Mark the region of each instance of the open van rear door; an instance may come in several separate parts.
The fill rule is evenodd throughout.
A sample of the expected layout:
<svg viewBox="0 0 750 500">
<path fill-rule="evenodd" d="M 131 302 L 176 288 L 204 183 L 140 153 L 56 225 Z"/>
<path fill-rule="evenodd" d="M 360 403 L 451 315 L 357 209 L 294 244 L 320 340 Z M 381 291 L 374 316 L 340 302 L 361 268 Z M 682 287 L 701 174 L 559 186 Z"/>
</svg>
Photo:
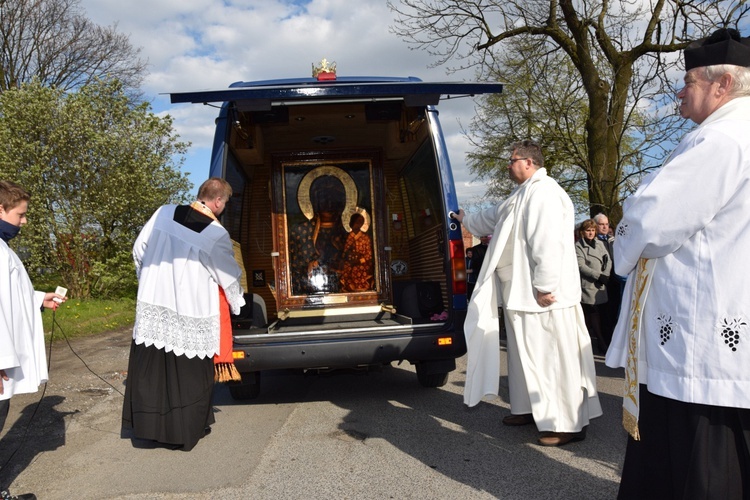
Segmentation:
<svg viewBox="0 0 750 500">
<path fill-rule="evenodd" d="M 405 360 L 416 365 L 418 380 L 428 388 L 443 385 L 457 358 L 466 352 L 463 325 L 467 307 L 464 247 L 460 225 L 447 214 L 459 209 L 453 176 L 437 110 L 439 101 L 502 91 L 501 83 L 427 83 L 413 77 L 325 77 L 235 83 L 226 89 L 171 93 L 172 103 L 220 103 L 209 175 L 222 177 L 232 185 L 234 195 L 221 220 L 239 247 L 248 278 L 246 288 L 258 310 L 233 324 L 236 365 L 243 376 L 243 385 L 229 388 L 235 398 L 257 395 L 258 371 L 285 368 L 312 369 L 378 365 Z"/>
</svg>

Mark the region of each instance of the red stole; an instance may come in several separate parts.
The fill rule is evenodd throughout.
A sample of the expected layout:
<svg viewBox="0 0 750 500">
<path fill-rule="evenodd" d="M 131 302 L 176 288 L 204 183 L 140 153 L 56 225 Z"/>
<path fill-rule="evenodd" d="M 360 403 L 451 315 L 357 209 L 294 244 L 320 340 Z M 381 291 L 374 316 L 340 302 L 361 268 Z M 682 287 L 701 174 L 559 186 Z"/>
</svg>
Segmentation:
<svg viewBox="0 0 750 500">
<path fill-rule="evenodd" d="M 220 328 L 220 345 L 219 354 L 214 356 L 215 372 L 215 382 L 241 382 L 241 376 L 234 365 L 233 354 L 233 343 L 232 328 L 229 304 L 223 289 L 219 286 L 219 306 Z"/>
</svg>

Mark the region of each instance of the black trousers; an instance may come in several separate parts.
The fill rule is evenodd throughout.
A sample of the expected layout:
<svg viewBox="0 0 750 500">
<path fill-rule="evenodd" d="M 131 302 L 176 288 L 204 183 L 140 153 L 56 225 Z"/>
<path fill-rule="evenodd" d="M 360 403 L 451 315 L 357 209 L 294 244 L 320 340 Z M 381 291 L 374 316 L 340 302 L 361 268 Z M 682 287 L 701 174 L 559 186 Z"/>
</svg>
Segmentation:
<svg viewBox="0 0 750 500">
<path fill-rule="evenodd" d="M 606 353 L 611 341 L 611 334 L 607 336 L 604 324 L 606 319 L 608 308 L 607 303 L 594 305 L 581 303 L 584 315 L 586 326 L 592 339 L 596 339 L 596 345 L 601 353 Z"/>
<path fill-rule="evenodd" d="M 9 407 L 10 399 L 0 400 L 0 431 L 2 431 L 9 412 Z"/>
<path fill-rule="evenodd" d="M 642 441 L 636 441 L 629 437 L 618 498 L 643 500 L 648 499 L 706 499 L 737 500 L 750 498 L 750 410 L 686 403 L 648 393 L 646 386 L 641 384 L 639 426 Z"/>
<path fill-rule="evenodd" d="M 0 432 L 3 429 L 9 412 L 10 399 L 0 400 Z M 2 483 L 0 483 L 0 491 L 4 491 L 6 486 Z"/>
</svg>

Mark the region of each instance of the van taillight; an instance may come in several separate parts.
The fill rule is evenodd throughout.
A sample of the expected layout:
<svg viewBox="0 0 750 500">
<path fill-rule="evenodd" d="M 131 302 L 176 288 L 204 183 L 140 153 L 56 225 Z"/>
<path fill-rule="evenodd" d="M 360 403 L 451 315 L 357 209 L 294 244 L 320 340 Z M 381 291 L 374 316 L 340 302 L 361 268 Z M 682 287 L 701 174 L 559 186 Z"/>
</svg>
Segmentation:
<svg viewBox="0 0 750 500">
<path fill-rule="evenodd" d="M 453 294 L 466 294 L 467 290 L 466 281 L 466 266 L 463 243 L 463 240 L 450 240 L 450 256 L 452 279 Z"/>
</svg>

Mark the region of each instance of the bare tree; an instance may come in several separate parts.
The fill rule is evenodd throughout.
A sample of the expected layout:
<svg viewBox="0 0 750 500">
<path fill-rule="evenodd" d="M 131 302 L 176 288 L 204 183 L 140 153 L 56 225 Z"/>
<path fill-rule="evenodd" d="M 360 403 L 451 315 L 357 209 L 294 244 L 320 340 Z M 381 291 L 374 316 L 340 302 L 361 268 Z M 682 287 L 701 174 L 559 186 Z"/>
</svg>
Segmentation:
<svg viewBox="0 0 750 500">
<path fill-rule="evenodd" d="M 140 49 L 136 49 L 130 44 L 128 36 L 117 32 L 116 26 L 102 27 L 95 24 L 82 13 L 79 0 L 0 0 L 0 92 L 13 88 L 18 88 L 23 83 L 38 79 L 43 85 L 65 90 L 78 88 L 95 80 L 117 79 L 128 89 L 138 89 L 146 69 L 146 62 L 139 58 Z"/>
<path fill-rule="evenodd" d="M 518 56 L 530 58 L 530 64 L 543 65 L 551 50 L 560 50 L 574 70 L 575 80 L 569 83 L 580 87 L 585 97 L 582 141 L 586 146 L 579 165 L 572 165 L 586 172 L 590 213 L 606 212 L 615 223 L 621 218 L 621 198 L 644 168 L 656 166 L 663 157 L 663 148 L 673 141 L 679 128 L 669 99 L 680 62 L 676 54 L 693 40 L 705 35 L 718 26 L 736 26 L 746 17 L 749 7 L 744 0 L 709 1 L 695 0 L 472 0 L 400 0 L 398 5 L 392 0 L 388 4 L 397 15 L 394 33 L 436 57 L 436 66 L 459 60 L 458 69 L 476 67 L 481 77 L 490 76 L 507 41 L 519 37 L 532 38 L 544 43 L 547 49 Z M 572 151 L 577 147 L 571 143 L 566 146 Z"/>
<path fill-rule="evenodd" d="M 474 147 L 467 157 L 470 170 L 489 182 L 487 195 L 494 198 L 504 198 L 515 186 L 507 174 L 508 145 L 522 138 L 533 138 L 545 145 L 545 166 L 551 176 L 555 177 L 570 195 L 579 212 L 588 211 L 588 186 L 584 168 L 571 167 L 587 165 L 587 151 L 584 136 L 586 105 L 585 92 L 577 80 L 575 70 L 561 51 L 554 51 L 545 41 L 531 37 L 515 37 L 507 43 L 509 49 L 498 55 L 487 78 L 505 82 L 504 94 L 482 96 L 477 101 L 477 114 L 472 120 L 467 136 Z"/>
</svg>

